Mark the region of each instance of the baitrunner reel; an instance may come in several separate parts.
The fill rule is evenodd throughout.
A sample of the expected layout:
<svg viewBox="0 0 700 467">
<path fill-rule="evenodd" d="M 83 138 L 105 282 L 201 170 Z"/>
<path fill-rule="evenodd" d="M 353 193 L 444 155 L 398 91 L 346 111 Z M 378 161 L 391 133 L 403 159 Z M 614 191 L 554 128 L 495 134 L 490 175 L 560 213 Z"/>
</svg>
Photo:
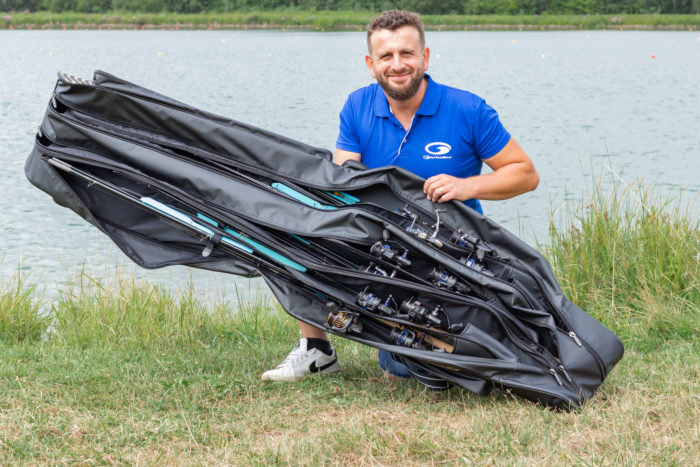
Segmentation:
<svg viewBox="0 0 700 467">
<path fill-rule="evenodd" d="M 471 289 L 469 286 L 459 281 L 456 276 L 448 273 L 440 267 L 441 268 L 434 268 L 431 272 L 429 277 L 437 287 L 443 288 L 451 291 L 455 291 L 461 293 L 468 293 Z"/>
<path fill-rule="evenodd" d="M 460 257 L 459 262 L 464 265 L 476 271 L 484 274 L 490 276 L 494 276 L 495 274 L 489 270 L 487 265 L 481 261 L 475 260 L 470 257 Z"/>
<path fill-rule="evenodd" d="M 367 286 L 363 291 L 358 294 L 356 301 L 357 304 L 366 310 L 374 312 L 380 312 L 386 315 L 415 322 L 418 324 L 424 324 L 426 327 L 442 325 L 442 319 L 438 316 L 444 312 L 443 308 L 440 304 L 431 310 L 425 307 L 417 300 L 413 298 L 404 301 L 397 312 L 397 304 L 392 295 L 390 295 L 382 302 L 381 298 L 371 292 Z M 453 327 L 449 327 L 451 332 Z"/>
<path fill-rule="evenodd" d="M 417 300 L 412 298 L 403 302 L 399 310 L 402 314 L 407 316 L 409 320 L 413 321 L 419 324 L 425 323 L 426 327 L 432 325 L 439 326 L 442 324 L 442 320 L 438 316 L 443 310 L 441 305 L 437 305 L 432 311 L 425 307 Z"/>
<path fill-rule="evenodd" d="M 411 261 L 407 258 L 408 254 L 408 250 L 406 249 L 401 253 L 394 249 L 387 243 L 383 243 L 382 241 L 378 241 L 370 248 L 370 254 L 398 266 L 409 267 L 411 266 Z"/>
<path fill-rule="evenodd" d="M 491 246 L 474 235 L 463 232 L 460 228 L 451 235 L 450 241 L 458 246 L 464 247 L 475 251 L 478 260 L 482 261 L 486 254 L 495 255 L 495 250 Z"/>
<path fill-rule="evenodd" d="M 325 326 L 328 330 L 341 333 L 361 333 L 363 329 L 358 314 L 345 310 L 338 310 L 337 305 L 333 302 L 327 302 L 326 307 L 329 313 Z"/>
<path fill-rule="evenodd" d="M 408 204 L 400 210 L 397 208 L 394 212 L 404 217 L 412 220 L 411 224 L 404 230 L 410 234 L 428 243 L 432 244 L 438 248 L 442 248 L 443 244 L 437 237 L 440 227 L 440 213 L 445 212 L 445 209 L 439 209 L 435 210 L 437 219 L 436 224 L 432 225 L 433 232 L 429 234 L 427 229 L 422 226 L 429 227 L 426 223 L 420 221 L 419 216 L 408 209 Z"/>
<path fill-rule="evenodd" d="M 395 309 L 391 307 L 392 302 L 396 306 L 392 295 L 389 295 L 383 303 L 379 297 L 369 291 L 369 287 L 366 287 L 363 291 L 359 293 L 356 301 L 358 305 L 367 310 L 372 311 L 379 311 L 387 315 L 395 315 Z"/>
<path fill-rule="evenodd" d="M 416 338 L 416 332 L 408 329 L 392 329 L 391 334 L 391 340 L 397 344 L 397 345 L 419 349 L 427 350 L 429 344 L 424 341 L 425 334 L 421 334 L 420 338 Z"/>
</svg>

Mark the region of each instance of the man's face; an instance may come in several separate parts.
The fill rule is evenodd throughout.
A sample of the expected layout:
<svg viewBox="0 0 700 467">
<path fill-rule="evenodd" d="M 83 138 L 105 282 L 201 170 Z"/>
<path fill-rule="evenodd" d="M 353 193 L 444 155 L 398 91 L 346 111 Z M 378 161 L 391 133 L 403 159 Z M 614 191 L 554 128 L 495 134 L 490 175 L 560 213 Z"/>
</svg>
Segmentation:
<svg viewBox="0 0 700 467">
<path fill-rule="evenodd" d="M 371 54 L 366 56 L 366 63 L 371 74 L 382 87 L 388 96 L 397 100 L 407 100 L 414 96 L 418 90 L 422 82 L 429 63 L 429 48 L 421 48 L 419 31 L 410 26 L 405 26 L 395 30 L 383 29 L 373 32 L 370 39 L 371 43 Z"/>
</svg>

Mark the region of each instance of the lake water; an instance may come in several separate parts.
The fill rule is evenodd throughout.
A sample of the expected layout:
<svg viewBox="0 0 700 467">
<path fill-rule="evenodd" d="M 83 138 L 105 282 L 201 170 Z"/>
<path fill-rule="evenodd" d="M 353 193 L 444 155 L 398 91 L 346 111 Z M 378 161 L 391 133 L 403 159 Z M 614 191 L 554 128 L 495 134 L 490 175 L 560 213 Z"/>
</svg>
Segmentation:
<svg viewBox="0 0 700 467">
<path fill-rule="evenodd" d="M 59 70 L 90 78 L 94 69 L 101 69 L 203 109 L 237 119 L 315 145 L 333 149 L 337 133 L 338 113 L 348 93 L 372 81 L 364 65 L 364 33 L 329 33 L 266 31 L 4 31 L 0 32 L 0 259 L 0 273 L 7 278 L 21 268 L 47 287 L 49 296 L 83 265 L 95 276 L 111 275 L 117 266 L 176 290 L 192 279 L 201 298 L 224 295 L 235 298 L 235 286 L 243 296 L 266 290 L 259 280 L 251 281 L 179 267 L 156 271 L 137 270 L 103 235 L 73 213 L 54 204 L 48 196 L 28 184 L 22 170 Z M 582 195 L 592 175 L 613 170 L 625 183 L 641 178 L 666 195 L 677 195 L 682 188 L 690 199 L 700 193 L 700 32 L 577 31 L 573 32 L 429 32 L 426 39 L 432 53 L 429 71 L 436 81 L 478 93 L 499 111 L 502 121 L 533 159 L 542 179 L 538 190 L 512 200 L 485 203 L 486 212 L 530 243 L 546 241 L 550 210 Z"/>
</svg>

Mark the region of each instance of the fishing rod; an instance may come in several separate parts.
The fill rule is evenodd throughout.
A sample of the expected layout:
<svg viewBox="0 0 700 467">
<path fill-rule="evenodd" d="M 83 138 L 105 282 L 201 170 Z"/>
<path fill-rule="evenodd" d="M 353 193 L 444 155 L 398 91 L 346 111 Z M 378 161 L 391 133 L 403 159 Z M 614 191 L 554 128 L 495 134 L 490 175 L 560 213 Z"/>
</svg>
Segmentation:
<svg viewBox="0 0 700 467">
<path fill-rule="evenodd" d="M 460 228 L 450 236 L 450 242 L 458 246 L 471 250 L 467 256 L 462 256 L 457 260 L 462 264 L 476 271 L 492 276 L 494 275 L 484 261 L 486 255 L 495 255 L 495 250 L 487 243 L 482 241 L 476 236 L 464 233 Z M 445 244 L 437 238 L 440 230 L 440 214 L 446 211 L 445 209 L 435 209 L 436 220 L 431 234 L 426 230 L 427 224 L 420 221 L 418 215 L 409 210 L 406 204 L 401 210 L 397 209 L 394 213 L 411 220 L 411 224 L 403 230 L 420 239 L 441 249 Z M 398 254 L 387 242 L 389 238 L 385 238 L 385 243 L 377 242 L 372 246 L 371 253 L 390 262 L 396 262 L 404 266 L 410 266 L 410 262 L 406 258 L 408 250 Z M 334 210 L 338 207 L 324 205 L 312 199 L 308 196 L 290 187 L 278 182 L 272 182 L 273 187 L 305 205 L 318 209 L 327 210 Z M 449 280 L 443 271 L 437 271 L 430 276 L 435 278 L 435 282 L 461 292 L 471 290 L 466 284 L 455 286 L 456 279 L 452 276 Z M 339 200 L 348 199 L 352 205 L 360 200 L 349 194 L 336 192 Z M 476 254 L 476 259 L 471 255 Z"/>
<path fill-rule="evenodd" d="M 325 210 L 334 210 L 339 206 L 355 204 L 362 202 L 359 198 L 346 192 L 315 189 L 310 189 L 329 198 L 333 199 L 336 205 L 323 204 L 309 196 L 311 192 L 305 190 L 288 180 L 284 183 L 270 179 L 268 184 L 251 176 L 237 165 L 232 165 L 230 161 L 205 149 L 186 147 L 175 147 L 166 145 L 161 141 L 152 141 L 145 135 L 138 133 L 130 135 L 139 144 L 147 143 L 150 148 L 160 152 L 175 153 L 179 157 L 183 157 L 183 153 L 193 156 L 201 160 L 205 164 L 223 171 L 246 182 L 259 186 L 269 186 L 293 199 L 315 208 Z M 379 206 L 373 206 L 372 212 L 390 220 L 391 215 L 397 214 L 402 217 L 410 219 L 411 223 L 405 230 L 416 237 L 441 249 L 444 243 L 437 237 L 440 231 L 440 213 L 445 210 L 435 209 L 436 221 L 431 235 L 427 229 L 429 224 L 419 220 L 419 216 L 411 212 L 406 204 L 403 209 L 397 209 L 392 213 Z M 477 259 L 481 262 L 485 252 L 493 254 L 494 250 L 490 247 L 486 249 L 477 246 L 475 241 L 462 235 L 460 231 L 454 231 L 451 237 L 455 244 L 465 247 L 468 245 L 476 248 Z M 481 272 L 487 271 L 487 267 L 483 264 L 479 264 L 468 255 L 464 260 L 460 259 L 465 265 Z"/>
<path fill-rule="evenodd" d="M 125 195 L 122 189 L 107 182 L 103 181 L 60 160 L 55 159 L 53 165 L 61 169 L 79 176 L 85 180 L 90 184 L 95 184 L 132 203 L 141 206 L 147 206 L 152 212 L 175 222 L 176 226 L 183 224 L 187 227 L 186 231 L 192 233 L 196 236 L 204 236 L 211 240 L 218 240 L 219 245 L 226 242 L 212 236 L 212 230 L 205 227 L 192 221 L 192 217 L 173 215 L 173 212 L 167 209 L 163 209 L 161 205 L 142 200 L 141 197 L 130 194 Z M 387 316 L 387 318 L 382 319 L 372 314 L 370 310 L 358 307 L 361 311 L 365 312 L 374 320 L 380 319 L 384 322 L 394 319 L 407 318 L 413 322 L 405 324 L 421 326 L 421 323 L 430 325 L 429 321 L 435 321 L 428 318 L 428 322 L 423 322 L 425 316 L 429 316 L 422 309 L 418 308 L 409 313 L 412 308 L 408 305 L 414 304 L 415 299 L 411 298 L 403 309 L 404 313 L 396 313 L 396 317 Z M 244 249 L 242 254 L 239 248 L 228 252 L 240 257 L 242 255 L 247 260 L 255 265 L 264 267 L 274 273 L 282 275 L 285 279 L 289 280 L 289 275 L 285 270 L 265 260 L 258 255 L 253 255 Z M 280 261 L 279 258 L 272 249 L 265 250 L 259 248 L 259 242 L 256 242 L 251 245 L 258 247 L 257 253 L 267 256 L 276 261 L 288 265 L 284 260 Z M 351 289 L 335 280 L 332 280 L 333 283 L 356 295 L 357 291 Z M 306 272 L 306 269 L 297 262 L 290 260 L 297 270 Z M 231 234 L 231 228 L 229 232 L 223 231 L 219 231 L 215 233 L 232 241 L 226 234 Z M 410 340 L 399 342 L 397 341 L 398 337 L 394 335 L 390 342 L 406 345 Z M 407 329 L 412 330 L 399 323 L 392 322 L 391 326 L 400 328 L 402 330 Z M 313 287 L 310 291 L 319 296 L 326 296 Z M 216 242 L 208 246 L 205 250 L 211 250 Z M 322 275 L 320 278 L 328 280 L 331 278 Z M 454 331 L 448 322 L 448 331 Z M 163 193 L 167 196 L 172 196 L 168 193 Z M 336 298 L 337 301 L 344 302 L 344 300 L 339 300 Z M 431 333 L 436 331 L 429 330 Z M 235 235 L 238 232 L 233 231 Z M 211 226 L 217 228 L 217 226 Z"/>
<path fill-rule="evenodd" d="M 243 257 L 254 262 L 258 262 L 262 259 L 254 255 L 255 251 L 279 263 L 302 272 L 306 271 L 305 267 L 277 253 L 242 234 L 231 229 L 222 230 L 216 225 L 211 224 L 211 219 L 203 219 L 208 225 L 195 221 L 192 217 L 176 209 L 150 197 L 135 195 L 122 188 L 110 183 L 55 157 L 50 157 L 46 161 L 54 167 L 84 180 L 91 186 L 95 186 L 119 198 L 167 220 L 171 224 L 188 233 L 200 238 L 204 238 L 207 242 L 202 254 L 205 257 L 209 256 L 214 246 L 224 246 L 227 251 Z M 232 239 L 231 236 L 243 241 L 246 245 Z M 279 267 L 270 264 L 271 266 L 279 271 Z"/>
<path fill-rule="evenodd" d="M 450 237 L 450 242 L 457 246 L 470 250 L 468 255 L 459 257 L 458 261 L 468 267 L 484 274 L 494 276 L 484 261 L 486 255 L 495 256 L 495 251 L 493 247 L 472 234 L 465 233 L 460 229 L 456 229 Z M 447 211 L 443 209 L 435 209 L 436 222 L 431 226 L 420 220 L 420 216 L 409 209 L 408 203 L 402 208 L 398 208 L 391 214 L 396 214 L 412 222 L 403 229 L 415 237 L 440 249 L 445 245 L 438 237 L 441 225 L 440 214 Z M 273 183 L 272 186 L 293 198 L 311 207 L 327 210 L 338 209 L 334 206 L 323 205 L 304 194 L 292 188 L 280 183 Z M 360 202 L 360 198 L 341 192 L 334 192 L 332 196 L 346 205 L 351 205 Z M 375 208 L 372 212 L 383 216 L 386 220 L 390 220 L 387 215 L 390 211 L 378 207 L 382 212 Z M 378 244 L 376 248 L 380 255 L 385 251 Z M 320 190 L 314 190 L 318 192 L 331 193 Z M 395 253 L 388 254 L 393 259 Z"/>
<path fill-rule="evenodd" d="M 163 218 L 172 225 L 194 236 L 207 239 L 207 244 L 202 253 L 206 258 L 215 246 L 221 248 L 225 251 L 258 264 L 262 261 L 255 253 L 262 254 L 277 262 L 302 272 L 306 272 L 307 268 L 241 233 L 235 231 L 227 227 L 220 228 L 219 223 L 213 219 L 198 213 L 197 219 L 205 223 L 200 223 L 185 213 L 150 197 L 136 195 L 123 188 L 110 183 L 55 157 L 50 157 L 46 161 L 54 167 L 88 182 L 89 186 L 95 186 L 121 199 Z M 453 348 L 448 344 L 430 336 L 419 330 L 412 330 L 401 324 L 385 319 L 372 317 L 398 331 L 389 332 L 390 341 L 405 346 L 425 345 L 424 342 L 437 342 L 437 348 Z M 335 312 L 331 311 L 327 320 L 327 330 L 344 332 L 351 327 L 338 326 L 339 321 L 350 316 L 357 316 L 357 313 L 349 312 L 344 307 Z M 267 261 L 263 261 L 262 266 L 289 279 L 288 274 L 282 269 Z M 325 294 L 307 286 L 307 289 L 318 295 L 328 298 Z M 234 240 L 225 234 L 247 243 L 247 246 Z M 354 331 L 358 329 L 359 321 L 356 317 Z M 357 293 L 346 286 L 349 291 Z"/>
<path fill-rule="evenodd" d="M 361 325 L 368 325 L 376 331 L 381 330 L 380 337 L 390 344 L 418 349 L 446 352 L 454 352 L 454 346 L 434 334 L 443 332 L 429 326 L 438 323 L 429 316 L 437 314 L 432 311 L 428 314 L 425 307 L 413 297 L 403 303 L 396 314 L 384 317 L 374 314 L 370 307 L 362 307 L 350 300 L 338 299 L 335 294 L 312 287 L 296 278 L 287 270 L 259 256 L 270 255 L 270 251 L 263 249 L 251 252 L 252 247 L 240 244 L 225 234 L 237 233 L 231 229 L 227 232 L 207 221 L 209 226 L 196 222 L 193 218 L 172 207 L 148 197 L 135 195 L 106 181 L 102 180 L 59 159 L 52 157 L 47 160 L 54 167 L 76 176 L 87 182 L 89 186 L 94 185 L 124 200 L 149 211 L 178 228 L 196 237 L 208 239 L 208 244 L 203 253 L 208 255 L 215 246 L 255 266 L 278 276 L 283 280 L 308 292 L 317 298 L 322 298 L 327 305 L 329 298 L 343 305 L 340 310 L 329 315 L 324 326 L 328 331 L 341 334 L 345 332 L 356 332 Z M 354 326 L 345 327 L 341 324 L 349 318 Z M 295 262 L 299 266 L 296 270 L 306 272 L 305 267 Z M 509 328 L 500 322 L 506 332 L 510 335 Z M 448 335 L 449 339 L 461 338 L 455 335 Z M 327 276 L 320 275 L 319 278 L 329 280 Z M 341 286 L 339 282 L 332 280 L 336 286 Z M 272 255 L 274 260 L 279 260 L 278 256 Z M 448 326 L 449 331 L 457 331 L 452 328 Z M 529 351 L 528 347 L 522 346 L 524 350 Z M 252 244 L 258 248 L 260 244 Z"/>
</svg>

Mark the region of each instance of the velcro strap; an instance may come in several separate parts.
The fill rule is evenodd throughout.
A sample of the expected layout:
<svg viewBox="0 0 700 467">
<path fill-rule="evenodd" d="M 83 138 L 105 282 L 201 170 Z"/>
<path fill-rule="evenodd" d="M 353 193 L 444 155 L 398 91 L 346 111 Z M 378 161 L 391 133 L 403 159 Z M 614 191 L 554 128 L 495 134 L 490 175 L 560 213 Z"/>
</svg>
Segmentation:
<svg viewBox="0 0 700 467">
<path fill-rule="evenodd" d="M 215 234 L 210 238 L 208 239 L 204 249 L 203 249 L 202 253 L 201 253 L 203 257 L 208 257 L 211 253 L 213 250 L 215 246 L 219 244 L 222 237 L 220 234 Z"/>
</svg>

